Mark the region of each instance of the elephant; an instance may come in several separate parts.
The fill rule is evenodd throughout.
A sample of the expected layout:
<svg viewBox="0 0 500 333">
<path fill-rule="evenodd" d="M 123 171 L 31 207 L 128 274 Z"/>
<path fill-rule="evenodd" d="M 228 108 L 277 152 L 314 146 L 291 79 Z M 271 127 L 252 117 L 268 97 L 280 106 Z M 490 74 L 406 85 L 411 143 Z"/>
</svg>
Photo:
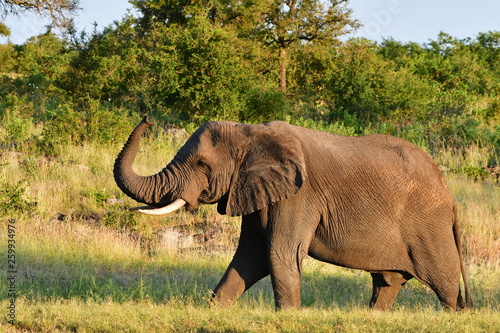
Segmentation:
<svg viewBox="0 0 500 333">
<path fill-rule="evenodd" d="M 408 280 L 415 278 L 434 291 L 444 309 L 453 311 L 473 307 L 462 256 L 456 205 L 441 173 L 429 155 L 415 145 L 397 137 L 377 134 L 356 137 L 338 135 L 296 126 L 280 121 L 257 124 L 248 124 L 226 121 L 210 121 L 199 127 L 164 168 L 154 175 L 140 176 L 132 168 L 142 134 L 151 124 L 146 115 L 130 135 L 114 164 L 114 178 L 119 188 L 131 198 L 146 205 L 130 210 L 152 215 L 169 214 L 183 207 L 189 212 L 203 204 L 217 204 L 217 213 L 241 217 L 241 230 L 237 249 L 226 271 L 213 293 L 210 303 L 228 306 L 259 280 L 270 274 L 276 309 L 298 309 L 301 305 L 300 294 L 302 263 L 307 256 L 335 265 L 370 272 L 374 290 L 369 305 L 373 309 L 390 310 L 399 291 Z M 460 290 L 461 277 L 464 285 L 465 301 Z"/>
</svg>

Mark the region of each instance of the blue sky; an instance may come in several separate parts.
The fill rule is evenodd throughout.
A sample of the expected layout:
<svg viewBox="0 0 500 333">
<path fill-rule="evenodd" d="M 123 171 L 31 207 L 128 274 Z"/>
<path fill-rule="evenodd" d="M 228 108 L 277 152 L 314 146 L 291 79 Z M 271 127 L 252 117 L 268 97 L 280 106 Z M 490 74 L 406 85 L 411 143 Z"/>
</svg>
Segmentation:
<svg viewBox="0 0 500 333">
<path fill-rule="evenodd" d="M 361 21 L 364 26 L 355 35 L 378 41 L 389 37 L 406 42 L 411 41 L 421 43 L 436 39 L 439 32 L 443 31 L 457 38 L 475 37 L 479 32 L 486 32 L 492 30 L 500 31 L 500 0 L 371 0 L 351 0 L 349 6 L 353 11 L 353 16 Z M 132 6 L 125 0 L 82 0 L 83 9 L 75 20 L 79 31 L 85 28 L 89 32 L 93 30 L 93 22 L 97 22 L 99 30 L 111 24 L 115 20 L 120 20 Z M 30 37 L 43 32 L 47 21 L 31 15 L 21 17 L 9 16 L 5 22 L 12 31 L 10 39 L 13 43 L 19 44 L 23 43 Z M 8 39 L 0 37 L 0 43 L 5 43 Z"/>
<path fill-rule="evenodd" d="M 500 31 L 500 0 L 494 0 L 380 0 L 350 0 L 350 6 L 353 10 L 353 16 L 361 21 L 364 27 L 360 28 L 356 35 L 379 41 L 385 38 L 393 37 L 394 39 L 406 42 L 410 41 L 422 43 L 427 42 L 431 39 L 435 40 L 440 30 L 460 39 L 476 36 L 479 32 Z"/>
</svg>

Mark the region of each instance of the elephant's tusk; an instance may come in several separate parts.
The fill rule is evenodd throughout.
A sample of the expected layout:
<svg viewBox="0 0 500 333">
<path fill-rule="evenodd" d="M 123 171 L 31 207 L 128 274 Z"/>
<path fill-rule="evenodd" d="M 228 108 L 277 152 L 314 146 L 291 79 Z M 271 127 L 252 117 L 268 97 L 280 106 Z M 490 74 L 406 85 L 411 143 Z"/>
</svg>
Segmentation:
<svg viewBox="0 0 500 333">
<path fill-rule="evenodd" d="M 149 215 L 158 215 L 156 216 L 169 214 L 179 209 L 185 205 L 186 201 L 182 199 L 178 199 L 166 206 L 162 207 L 149 206 L 145 206 L 130 208 L 129 210 L 131 211 L 143 213 Z"/>
</svg>

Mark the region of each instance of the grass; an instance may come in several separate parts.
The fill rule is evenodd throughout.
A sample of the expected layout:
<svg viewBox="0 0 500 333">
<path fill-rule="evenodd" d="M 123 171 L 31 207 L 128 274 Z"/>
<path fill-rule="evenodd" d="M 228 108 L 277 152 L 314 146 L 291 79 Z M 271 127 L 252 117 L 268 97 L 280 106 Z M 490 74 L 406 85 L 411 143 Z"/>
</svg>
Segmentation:
<svg viewBox="0 0 500 333">
<path fill-rule="evenodd" d="M 455 314 L 425 310 L 410 311 L 406 309 L 385 313 L 356 308 L 348 311 L 337 308 L 326 309 L 318 308 L 305 308 L 299 311 L 276 312 L 266 307 L 262 308 L 246 305 L 239 305 L 228 309 L 222 308 L 210 308 L 173 301 L 163 304 L 158 304 L 147 302 L 129 302 L 122 304 L 107 301 L 103 302 L 72 300 L 59 300 L 38 304 L 20 303 L 20 312 L 18 328 L 37 331 L 120 332 L 283 332 L 383 332 L 391 331 L 404 332 L 494 332 L 500 325 L 499 314 L 487 309 L 479 313 L 466 312 Z"/>
<path fill-rule="evenodd" d="M 15 326 L 8 324 L 6 316 L 0 312 L 0 331 L 71 332 L 162 331 L 224 332 L 372 331 L 425 332 L 499 332 L 500 323 L 500 187 L 490 179 L 476 181 L 450 171 L 445 175 L 459 208 L 467 269 L 476 307 L 476 312 L 448 313 L 441 311 L 435 295 L 427 288 L 413 280 L 404 287 L 397 298 L 394 311 L 387 313 L 366 310 L 372 289 L 368 273 L 333 266 L 310 259 L 305 261 L 302 283 L 302 311 L 276 312 L 269 277 L 253 286 L 232 308 L 208 307 L 210 295 L 231 259 L 239 235 L 239 220 L 217 215 L 213 206 L 203 207 L 194 213 L 183 212 L 167 218 L 156 218 L 130 214 L 125 208 L 137 204 L 122 195 L 114 183 L 111 172 L 115 157 L 121 146 L 86 145 L 61 147 L 61 155 L 48 158 L 31 152 L 0 152 L 0 180 L 4 187 L 17 190 L 0 194 L 18 202 L 19 209 L 1 213 L 0 220 L 5 231 L 9 219 L 16 219 L 16 289 L 18 293 Z M 137 171 L 146 174 L 160 170 L 175 152 L 168 137 L 161 140 L 146 140 L 137 162 Z M 0 232 L 0 271 L 7 272 L 7 238 Z M 444 153 L 439 162 L 453 170 L 468 162 Z M 3 277 L 0 281 L 0 307 L 5 312 L 9 302 L 7 281 Z M 480 161 L 480 153 L 473 158 Z"/>
</svg>

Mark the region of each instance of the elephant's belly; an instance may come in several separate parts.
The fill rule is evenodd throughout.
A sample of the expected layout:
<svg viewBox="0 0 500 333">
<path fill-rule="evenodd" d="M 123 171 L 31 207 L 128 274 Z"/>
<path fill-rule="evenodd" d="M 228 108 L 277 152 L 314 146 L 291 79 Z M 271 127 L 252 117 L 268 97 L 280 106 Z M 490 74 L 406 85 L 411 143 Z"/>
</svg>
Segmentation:
<svg viewBox="0 0 500 333">
<path fill-rule="evenodd" d="M 360 269 L 369 271 L 382 270 L 395 270 L 404 269 L 407 265 L 406 255 L 401 254 L 397 254 L 385 247 L 382 248 L 376 245 L 373 246 L 369 243 L 361 244 L 336 244 L 332 242 L 325 242 L 315 237 L 310 245 L 308 254 L 312 257 L 318 260 L 341 266 L 356 269 Z"/>
<path fill-rule="evenodd" d="M 341 266 L 349 267 L 354 268 L 361 268 L 359 267 L 355 267 L 353 260 L 347 256 L 342 251 L 338 251 L 317 239 L 314 239 L 310 245 L 308 255 L 318 260 Z"/>
</svg>

